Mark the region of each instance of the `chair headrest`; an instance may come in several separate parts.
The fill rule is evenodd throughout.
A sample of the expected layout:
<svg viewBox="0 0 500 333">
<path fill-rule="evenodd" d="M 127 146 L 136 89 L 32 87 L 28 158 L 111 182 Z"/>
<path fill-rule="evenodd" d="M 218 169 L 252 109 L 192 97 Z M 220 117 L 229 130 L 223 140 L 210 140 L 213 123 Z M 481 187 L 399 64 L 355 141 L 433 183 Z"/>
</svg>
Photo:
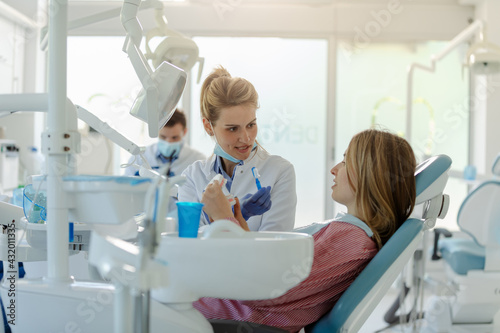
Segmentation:
<svg viewBox="0 0 500 333">
<path fill-rule="evenodd" d="M 493 163 L 492 167 L 492 171 L 493 175 L 498 176 L 500 176 L 500 154 L 498 154 Z"/>
<path fill-rule="evenodd" d="M 500 202 L 500 181 L 496 180 L 490 180 L 482 183 L 467 195 L 462 203 L 457 216 L 457 223 L 461 230 L 467 232 L 480 246 L 487 246 L 490 244 L 500 244 L 500 205 L 497 203 Z"/>
<path fill-rule="evenodd" d="M 451 158 L 446 155 L 436 155 L 426 160 L 418 165 L 415 172 L 416 182 L 416 205 L 417 205 L 433 198 L 443 193 L 445 187 L 448 179 L 448 175 L 447 171 L 450 169 L 452 162 Z"/>
</svg>

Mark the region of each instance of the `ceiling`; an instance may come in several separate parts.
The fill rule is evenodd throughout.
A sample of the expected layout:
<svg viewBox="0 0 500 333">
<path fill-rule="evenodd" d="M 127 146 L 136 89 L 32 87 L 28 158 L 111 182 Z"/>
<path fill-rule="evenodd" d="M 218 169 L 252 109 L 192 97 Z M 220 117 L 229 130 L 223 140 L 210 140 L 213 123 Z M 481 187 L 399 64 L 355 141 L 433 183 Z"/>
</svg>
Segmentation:
<svg viewBox="0 0 500 333">
<path fill-rule="evenodd" d="M 296 4 L 313 5 L 324 4 L 353 3 L 359 4 L 365 3 L 369 4 L 378 3 L 387 3 L 387 0 L 245 0 L 246 4 L 254 3 L 257 4 L 269 4 L 298 5 Z M 30 18 L 35 18 L 38 0 L 0 0 L 0 2 L 3 2 L 16 9 Z M 462 4 L 466 1 L 472 1 L 470 0 L 412 0 L 412 3 L 417 3 L 437 5 L 450 4 Z M 120 3 L 124 0 L 68 0 L 71 7 L 71 3 L 86 3 L 90 6 L 100 3 L 99 5 L 114 3 Z M 179 2 L 187 4 L 191 3 L 196 4 L 204 3 L 213 4 L 214 0 L 162 0 L 162 2 Z"/>
</svg>

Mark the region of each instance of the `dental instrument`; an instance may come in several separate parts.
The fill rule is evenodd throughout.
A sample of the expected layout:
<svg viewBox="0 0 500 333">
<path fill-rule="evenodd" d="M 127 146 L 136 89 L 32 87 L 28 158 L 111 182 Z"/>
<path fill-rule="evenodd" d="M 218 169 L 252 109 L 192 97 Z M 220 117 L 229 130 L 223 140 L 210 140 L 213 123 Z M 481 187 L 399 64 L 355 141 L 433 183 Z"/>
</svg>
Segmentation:
<svg viewBox="0 0 500 333">
<path fill-rule="evenodd" d="M 253 177 L 255 178 L 256 185 L 258 190 L 262 189 L 261 188 L 261 184 L 258 178 L 259 176 L 260 178 L 260 175 L 257 168 L 255 167 L 254 167 L 250 170 L 252 170 Z"/>
<path fill-rule="evenodd" d="M 221 187 L 223 193 L 226 197 L 231 205 L 232 206 L 234 206 L 236 204 L 236 200 L 235 200 L 233 195 L 229 193 L 226 186 L 227 182 L 227 181 L 221 174 L 217 174 L 207 185 L 207 186 L 214 183 L 216 181 L 218 182 L 220 187 Z"/>
</svg>

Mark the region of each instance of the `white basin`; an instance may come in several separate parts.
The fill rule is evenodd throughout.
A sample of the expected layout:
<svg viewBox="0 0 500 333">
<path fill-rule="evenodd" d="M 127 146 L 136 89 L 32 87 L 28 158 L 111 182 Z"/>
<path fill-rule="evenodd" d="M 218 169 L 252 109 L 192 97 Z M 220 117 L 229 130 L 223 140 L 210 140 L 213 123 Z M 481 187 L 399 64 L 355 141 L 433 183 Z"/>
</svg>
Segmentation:
<svg viewBox="0 0 500 333">
<path fill-rule="evenodd" d="M 63 178 L 62 189 L 66 194 L 69 217 L 69 221 L 90 224 L 119 225 L 125 222 L 144 211 L 145 196 L 151 184 L 151 180 L 147 178 L 120 176 L 77 175 L 73 176 L 67 176 Z M 38 182 L 42 182 L 40 189 L 46 190 L 47 185 L 44 177 L 39 177 L 34 180 L 34 187 L 39 187 Z"/>
<path fill-rule="evenodd" d="M 166 303 L 192 302 L 202 297 L 212 297 L 245 300 L 267 299 L 280 296 L 303 280 L 309 275 L 313 259 L 313 238 L 306 234 L 290 232 L 245 232 L 231 221 L 221 220 L 213 223 L 196 238 L 179 238 L 177 233 L 168 233 L 162 237 L 155 259 L 169 268 L 169 282 L 167 287 L 152 290 L 152 295 L 156 300 Z"/>
</svg>

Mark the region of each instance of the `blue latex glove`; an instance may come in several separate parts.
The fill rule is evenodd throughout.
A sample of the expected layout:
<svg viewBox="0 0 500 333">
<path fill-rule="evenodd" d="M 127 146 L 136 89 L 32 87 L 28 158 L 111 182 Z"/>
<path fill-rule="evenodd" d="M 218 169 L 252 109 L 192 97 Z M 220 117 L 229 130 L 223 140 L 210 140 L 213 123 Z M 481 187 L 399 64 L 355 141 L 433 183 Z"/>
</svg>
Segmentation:
<svg viewBox="0 0 500 333">
<path fill-rule="evenodd" d="M 271 192 L 271 187 L 270 186 L 266 187 L 263 187 L 259 190 L 253 194 L 248 194 L 243 197 L 240 201 L 241 210 L 243 217 L 247 220 L 251 217 L 257 215 L 262 215 L 270 209 L 272 204 L 270 190 Z"/>
</svg>

